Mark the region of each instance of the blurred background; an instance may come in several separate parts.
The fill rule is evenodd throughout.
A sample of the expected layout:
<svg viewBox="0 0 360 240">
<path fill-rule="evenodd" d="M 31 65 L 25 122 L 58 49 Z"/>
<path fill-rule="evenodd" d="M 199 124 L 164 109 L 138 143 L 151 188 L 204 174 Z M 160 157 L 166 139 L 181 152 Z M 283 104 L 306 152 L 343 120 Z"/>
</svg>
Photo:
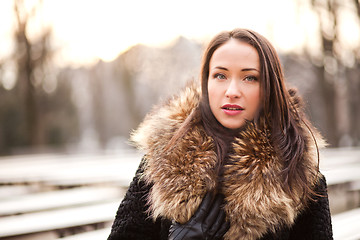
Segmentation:
<svg viewBox="0 0 360 240">
<path fill-rule="evenodd" d="M 310 118 L 325 136 L 331 147 L 359 146 L 360 142 L 360 73 L 360 9 L 358 0 L 335 1 L 329 0 L 224 1 L 220 3 L 216 1 L 137 1 L 87 1 L 83 0 L 71 1 L 9 0 L 1 1 L 0 12 L 0 151 L 0 155 L 45 151 L 78 151 L 119 148 L 128 137 L 130 130 L 137 126 L 152 105 L 172 94 L 191 79 L 197 79 L 203 48 L 212 36 L 221 31 L 239 27 L 252 29 L 264 35 L 274 44 L 281 56 L 289 85 L 297 87 L 304 96 Z"/>
<path fill-rule="evenodd" d="M 209 40 L 218 32 L 239 27 L 255 30 L 269 39 L 278 50 L 289 86 L 298 88 L 303 96 L 309 118 L 327 139 L 330 149 L 323 155 L 333 159 L 323 168 L 326 172 L 348 163 L 347 167 L 351 173 L 345 171 L 341 175 L 354 178 L 341 180 L 328 173 L 334 187 L 346 184 L 346 193 L 357 186 L 351 193 L 356 198 L 346 199 L 333 212 L 339 213 L 359 206 L 359 197 L 360 93 L 360 0 L 225 0 L 221 1 L 189 0 L 131 0 L 7 0 L 0 2 L 0 141 L 1 187 L 27 187 L 27 193 L 42 193 L 55 190 L 98 185 L 100 181 L 94 183 L 95 176 L 103 180 L 101 185 L 122 186 L 125 191 L 142 155 L 130 148 L 127 142 L 130 131 L 138 125 L 152 106 L 174 94 L 189 81 L 198 79 L 202 53 Z M 89 182 L 70 182 L 79 176 L 80 168 L 94 166 L 86 176 Z M 6 188 L 4 195 L 8 204 L 23 193 Z M 34 172 L 29 175 L 29 166 L 42 165 L 53 164 L 35 176 Z M 68 182 L 54 184 L 55 172 L 59 173 L 64 170 Z M 96 163 L 108 166 L 100 177 Z M 0 222 L 15 213 L 6 213 Z M 62 232 L 61 237 L 72 234 Z M 345 193 L 332 191 L 340 196 Z M 69 168 L 75 169 L 71 175 Z M 18 234 L 26 236 L 26 231 Z M 110 182 L 109 176 L 115 177 Z"/>
</svg>

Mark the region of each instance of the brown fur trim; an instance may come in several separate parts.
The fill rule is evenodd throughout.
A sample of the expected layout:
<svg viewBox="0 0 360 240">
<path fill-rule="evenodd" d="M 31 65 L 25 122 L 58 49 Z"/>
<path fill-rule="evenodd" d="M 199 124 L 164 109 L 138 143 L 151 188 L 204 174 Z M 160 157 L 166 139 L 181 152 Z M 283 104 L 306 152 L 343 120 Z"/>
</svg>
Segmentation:
<svg viewBox="0 0 360 240">
<path fill-rule="evenodd" d="M 217 159 L 212 138 L 207 135 L 199 121 L 194 121 L 192 126 L 185 136 L 169 151 L 164 150 L 174 133 L 181 125 L 193 110 L 198 106 L 201 94 L 197 87 L 188 87 L 184 92 L 161 107 L 155 108 L 153 112 L 148 115 L 138 129 L 132 134 L 132 141 L 146 153 L 146 162 L 144 177 L 147 182 L 153 184 L 148 198 L 151 214 L 154 219 L 161 217 L 181 223 L 187 222 L 195 212 L 206 192 L 214 189 L 218 180 L 214 170 Z M 225 234 L 225 239 L 257 239 L 269 231 L 274 231 L 284 225 L 291 226 L 298 214 L 304 207 L 301 189 L 294 187 L 292 196 L 287 195 L 282 186 L 280 179 L 280 174 L 283 168 L 283 163 L 278 157 L 273 147 L 269 142 L 269 131 L 261 131 L 252 123 L 248 123 L 233 144 L 234 153 L 230 155 L 224 166 L 224 173 L 221 184 L 221 191 L 225 196 L 226 201 L 224 209 L 231 224 L 229 231 Z M 306 147 L 307 151 L 304 155 L 305 174 L 310 181 L 316 183 L 317 165 L 316 148 L 311 133 L 303 122 L 298 121 L 307 141 Z M 293 106 L 297 106 L 298 102 L 294 102 Z"/>
<path fill-rule="evenodd" d="M 164 151 L 165 147 L 181 124 L 186 118 L 198 105 L 200 97 L 200 89 L 193 85 L 187 88 L 178 97 L 174 98 L 160 108 L 156 108 L 148 115 L 140 126 L 132 135 L 131 139 L 138 147 L 146 152 L 146 164 L 144 176 L 147 181 L 153 184 L 149 197 L 150 209 L 154 219 L 160 216 L 183 223 L 189 220 L 196 210 L 206 192 L 214 188 L 216 184 L 216 176 L 214 170 L 216 162 L 216 157 L 212 138 L 206 135 L 204 129 L 199 125 L 193 127 L 171 151 Z"/>
<path fill-rule="evenodd" d="M 235 152 L 230 156 L 229 160 L 224 167 L 224 176 L 223 189 L 226 201 L 225 210 L 232 226 L 225 235 L 225 239 L 257 239 L 269 231 L 275 231 L 279 226 L 292 224 L 297 214 L 300 201 L 301 195 L 291 198 L 286 194 L 279 179 L 283 165 L 268 140 L 267 132 L 260 131 L 251 122 L 241 133 L 240 138 L 236 139 L 233 145 Z"/>
</svg>

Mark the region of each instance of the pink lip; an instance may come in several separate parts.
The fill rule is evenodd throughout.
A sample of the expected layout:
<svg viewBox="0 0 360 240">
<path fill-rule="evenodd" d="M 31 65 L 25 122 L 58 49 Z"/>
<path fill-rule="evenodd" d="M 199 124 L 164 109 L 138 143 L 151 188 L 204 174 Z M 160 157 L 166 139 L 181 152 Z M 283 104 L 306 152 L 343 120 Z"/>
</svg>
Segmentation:
<svg viewBox="0 0 360 240">
<path fill-rule="evenodd" d="M 244 109 L 244 108 L 238 105 L 232 104 L 226 104 L 221 107 L 221 108 L 225 114 L 233 116 L 234 115 L 240 114 Z"/>
</svg>

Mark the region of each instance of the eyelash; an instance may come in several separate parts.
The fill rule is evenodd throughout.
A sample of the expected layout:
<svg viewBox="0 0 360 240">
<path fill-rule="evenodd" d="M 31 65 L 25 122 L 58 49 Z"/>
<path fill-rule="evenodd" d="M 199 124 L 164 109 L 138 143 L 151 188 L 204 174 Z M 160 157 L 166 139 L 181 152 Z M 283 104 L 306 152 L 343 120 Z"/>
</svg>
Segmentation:
<svg viewBox="0 0 360 240">
<path fill-rule="evenodd" d="M 222 80 L 227 77 L 225 75 L 220 73 L 216 73 L 214 76 L 214 78 L 221 80 Z M 223 77 L 224 78 L 219 78 L 219 77 Z"/>
<path fill-rule="evenodd" d="M 250 75 L 248 76 L 246 76 L 245 79 L 247 79 L 251 78 L 253 80 L 247 80 L 250 81 L 256 81 L 259 79 L 257 77 Z"/>
<path fill-rule="evenodd" d="M 216 73 L 215 75 L 214 73 L 214 78 L 221 80 L 225 80 L 223 79 L 226 78 L 226 76 L 224 74 L 220 73 Z M 247 79 L 245 80 L 252 82 L 252 81 L 256 81 L 259 79 L 255 76 L 251 75 L 247 76 L 246 75 L 244 79 Z M 219 78 L 220 77 L 222 78 Z"/>
</svg>

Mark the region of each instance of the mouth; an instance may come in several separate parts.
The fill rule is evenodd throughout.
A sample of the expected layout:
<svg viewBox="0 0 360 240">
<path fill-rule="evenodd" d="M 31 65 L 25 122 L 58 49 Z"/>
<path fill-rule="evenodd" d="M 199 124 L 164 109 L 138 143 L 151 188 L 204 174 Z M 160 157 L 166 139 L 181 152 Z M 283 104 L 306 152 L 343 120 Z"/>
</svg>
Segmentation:
<svg viewBox="0 0 360 240">
<path fill-rule="evenodd" d="M 244 110 L 244 108 L 238 105 L 228 104 L 226 104 L 222 106 L 221 109 L 225 110 L 234 111 L 240 111 Z"/>
</svg>

